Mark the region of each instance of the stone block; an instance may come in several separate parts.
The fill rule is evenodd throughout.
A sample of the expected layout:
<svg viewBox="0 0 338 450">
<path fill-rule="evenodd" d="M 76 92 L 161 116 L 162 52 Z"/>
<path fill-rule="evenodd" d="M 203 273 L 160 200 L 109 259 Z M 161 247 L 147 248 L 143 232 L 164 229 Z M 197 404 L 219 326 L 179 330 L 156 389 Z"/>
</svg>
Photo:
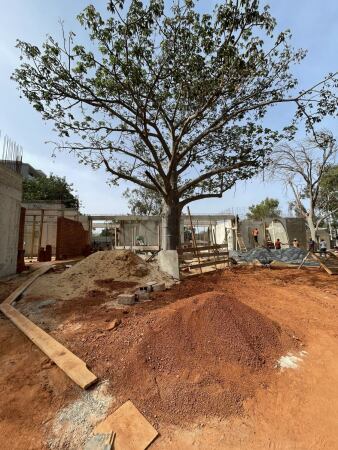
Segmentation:
<svg viewBox="0 0 338 450">
<path fill-rule="evenodd" d="M 165 284 L 166 283 L 158 283 L 154 285 L 153 284 L 152 288 L 154 292 L 163 291 L 166 289 Z"/>
<path fill-rule="evenodd" d="M 139 301 L 140 300 L 145 300 L 149 299 L 149 292 L 146 290 L 138 290 L 136 293 L 136 295 Z"/>
<path fill-rule="evenodd" d="M 133 305 L 135 302 L 135 294 L 121 294 L 117 296 L 117 300 L 119 304 L 126 305 Z"/>
</svg>

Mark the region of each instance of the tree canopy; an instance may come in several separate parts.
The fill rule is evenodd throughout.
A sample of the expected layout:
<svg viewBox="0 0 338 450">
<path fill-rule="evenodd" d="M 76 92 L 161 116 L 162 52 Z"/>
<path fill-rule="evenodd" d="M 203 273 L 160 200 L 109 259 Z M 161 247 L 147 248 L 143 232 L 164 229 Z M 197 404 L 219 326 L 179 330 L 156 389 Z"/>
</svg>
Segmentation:
<svg viewBox="0 0 338 450">
<path fill-rule="evenodd" d="M 128 189 L 124 192 L 123 196 L 128 199 L 128 203 L 131 214 L 136 215 L 152 216 L 153 215 L 160 215 L 162 211 L 162 203 L 161 196 L 155 191 L 150 190 L 145 188 L 140 188 L 138 189 Z"/>
<path fill-rule="evenodd" d="M 249 207 L 249 213 L 247 213 L 247 219 L 259 220 L 263 221 L 267 218 L 273 218 L 280 217 L 281 213 L 279 206 L 279 202 L 277 199 L 269 198 L 267 198 L 258 204 Z"/>
<path fill-rule="evenodd" d="M 62 201 L 67 208 L 79 208 L 79 201 L 74 192 L 73 185 L 68 183 L 65 178 L 51 174 L 47 177 L 43 176 L 23 180 L 23 201 L 29 202 L 36 201 Z"/>
<path fill-rule="evenodd" d="M 57 146 L 77 153 L 80 162 L 97 167 L 103 165 L 110 174 L 112 184 L 124 180 L 158 193 L 163 200 L 165 221 L 163 247 L 176 248 L 179 237 L 179 220 L 183 206 L 200 199 L 220 196 L 239 180 L 251 178 L 267 164 L 273 146 L 283 133 L 294 131 L 296 121 L 303 118 L 309 130 L 325 115 L 336 113 L 337 101 L 335 94 L 336 74 L 330 74 L 313 86 L 300 90 L 291 69 L 305 57 L 306 51 L 292 49 L 289 31 L 276 33 L 276 21 L 271 15 L 268 6 L 261 7 L 258 0 L 227 0 L 216 7 L 212 13 L 199 14 L 192 0 L 175 1 L 168 7 L 163 0 L 151 0 L 145 4 L 139 0 L 108 2 L 106 13 L 101 13 L 91 4 L 77 18 L 87 31 L 92 44 L 87 48 L 76 41 L 75 33 L 64 34 L 60 44 L 52 36 L 40 47 L 20 40 L 17 45 L 22 53 L 23 62 L 13 75 L 22 93 L 42 115 L 43 119 L 52 121 L 61 139 Z M 285 103 L 294 104 L 294 119 L 281 130 L 267 128 L 263 121 L 272 106 Z"/>
</svg>

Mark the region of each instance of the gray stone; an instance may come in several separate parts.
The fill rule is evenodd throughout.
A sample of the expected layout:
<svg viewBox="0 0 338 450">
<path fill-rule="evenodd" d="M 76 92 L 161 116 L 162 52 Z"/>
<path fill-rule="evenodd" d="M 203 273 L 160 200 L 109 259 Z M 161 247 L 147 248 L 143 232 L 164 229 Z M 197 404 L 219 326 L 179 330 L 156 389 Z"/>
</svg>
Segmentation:
<svg viewBox="0 0 338 450">
<path fill-rule="evenodd" d="M 149 299 L 149 292 L 146 290 L 138 290 L 136 293 L 138 300 L 145 300 Z"/>
<path fill-rule="evenodd" d="M 164 291 L 166 289 L 165 284 L 166 283 L 158 283 L 152 286 L 154 292 L 160 291 Z"/>
<path fill-rule="evenodd" d="M 135 294 L 121 294 L 117 296 L 117 300 L 119 304 L 128 305 L 133 305 L 135 302 Z"/>
</svg>

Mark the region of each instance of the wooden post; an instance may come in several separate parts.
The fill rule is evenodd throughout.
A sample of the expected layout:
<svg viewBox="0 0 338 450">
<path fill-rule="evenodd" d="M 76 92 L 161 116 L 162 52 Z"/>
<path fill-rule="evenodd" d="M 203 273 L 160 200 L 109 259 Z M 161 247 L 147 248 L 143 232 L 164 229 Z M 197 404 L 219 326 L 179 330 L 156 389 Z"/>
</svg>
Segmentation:
<svg viewBox="0 0 338 450">
<path fill-rule="evenodd" d="M 33 215 L 32 233 L 31 242 L 31 250 L 30 254 L 31 256 L 31 260 L 33 257 L 34 246 L 35 234 L 35 227 L 36 219 L 36 215 Z"/>
<path fill-rule="evenodd" d="M 192 220 L 190 212 L 190 208 L 188 206 L 187 208 L 189 216 L 191 229 L 192 235 L 193 246 L 195 255 L 195 257 L 196 255 L 199 263 L 200 264 L 200 259 L 197 248 L 196 240 L 194 231 L 193 226 Z M 202 267 L 200 266 L 200 273 L 202 273 Z"/>
<path fill-rule="evenodd" d="M 42 239 L 43 228 L 44 218 L 44 209 L 41 209 L 40 224 L 39 234 L 38 249 L 38 253 L 41 247 Z"/>
</svg>

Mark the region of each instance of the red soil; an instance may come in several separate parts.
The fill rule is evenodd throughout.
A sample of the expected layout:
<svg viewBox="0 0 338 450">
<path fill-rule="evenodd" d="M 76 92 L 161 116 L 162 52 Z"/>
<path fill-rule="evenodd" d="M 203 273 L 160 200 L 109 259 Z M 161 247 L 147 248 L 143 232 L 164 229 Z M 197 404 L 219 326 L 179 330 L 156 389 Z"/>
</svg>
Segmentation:
<svg viewBox="0 0 338 450">
<path fill-rule="evenodd" d="M 104 343 L 89 338 L 87 344 L 92 348 L 89 366 L 100 360 L 100 376 L 111 378 L 113 392 L 124 400 L 129 398 L 137 404 L 143 412 L 155 422 L 159 420 L 171 423 L 177 423 L 204 415 L 223 417 L 241 410 L 242 400 L 252 395 L 256 388 L 263 383 L 267 374 L 287 344 L 290 349 L 290 339 L 286 337 L 277 324 L 246 305 L 220 292 L 211 292 L 181 300 L 145 315 L 129 321 L 108 337 Z"/>
</svg>

